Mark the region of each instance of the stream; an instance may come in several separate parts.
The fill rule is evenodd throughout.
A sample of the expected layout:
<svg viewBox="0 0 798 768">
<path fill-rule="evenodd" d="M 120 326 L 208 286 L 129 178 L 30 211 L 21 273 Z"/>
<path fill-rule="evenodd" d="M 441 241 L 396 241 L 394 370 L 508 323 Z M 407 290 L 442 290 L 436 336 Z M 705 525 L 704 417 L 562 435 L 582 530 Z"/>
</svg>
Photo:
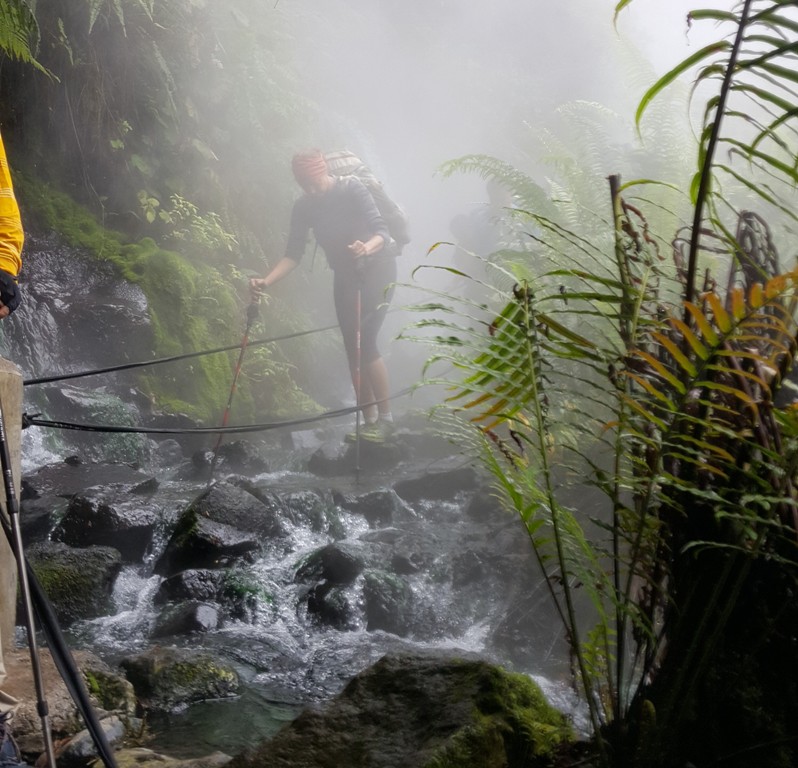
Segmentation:
<svg viewBox="0 0 798 768">
<path fill-rule="evenodd" d="M 72 648 L 89 649 L 114 667 L 123 658 L 157 645 L 203 649 L 235 667 L 242 685 L 236 698 L 202 702 L 147 718 L 145 746 L 176 757 L 196 757 L 218 750 L 232 755 L 268 737 L 305 707 L 330 699 L 354 676 L 391 650 L 454 649 L 474 653 L 535 678 L 555 706 L 572 714 L 578 727 L 582 718 L 569 685 L 568 661 L 561 632 L 519 522 L 498 507 L 484 478 L 462 488 L 423 483 L 435 471 L 445 480 L 473 467 L 451 447 L 428 439 L 397 408 L 397 421 L 408 447 L 400 459 L 355 477 L 351 472 L 319 474 L 308 470 L 310 459 L 326 446 L 342 445 L 348 422 L 284 435 L 269 433 L 251 440 L 255 450 L 264 457 L 269 470 L 247 474 L 246 480 L 254 489 L 279 495 L 293 512 L 283 520 L 284 531 L 279 541 L 266 541 L 245 568 L 259 586 L 247 617 L 226 617 L 206 631 L 171 635 L 158 634 L 163 607 L 155 603 L 163 578 L 154 571 L 179 515 L 207 486 L 181 472 L 191 458 L 175 448 L 174 441 L 156 442 L 136 435 L 130 438 L 142 472 L 157 479 L 157 490 L 147 501 L 159 508 L 161 525 L 142 561 L 125 564 L 113 584 L 112 609 L 107 615 L 75 622 L 64 631 Z M 3 327 L 2 354 L 20 365 L 25 376 L 90 369 L 120 358 L 96 332 L 98 321 L 126 339 L 140 331 L 143 297 L 102 270 L 88 270 L 79 256 L 48 239 L 29 241 L 27 303 Z M 337 592 L 335 621 L 310 610 L 309 585 L 296 578 L 301 563 L 311 554 L 332 544 L 374 554 L 390 551 L 392 559 L 371 570 L 387 574 L 405 589 L 402 616 L 384 618 L 375 628 L 366 601 L 368 569 Z M 78 410 L 100 392 L 135 415 L 130 380 L 105 375 L 81 388 L 73 384 L 25 389 L 25 411 L 45 410 L 50 418 L 66 418 L 66 413 L 51 413 L 59 402 Z M 84 463 L 124 460 L 126 448 L 114 456 L 106 449 L 69 441 L 83 438 L 30 427 L 23 432 L 23 478 L 78 452 Z M 389 517 L 369 519 L 357 505 L 374 492 L 396 499 Z M 401 483 L 416 482 L 428 492 L 401 490 Z M 125 353 L 130 360 L 142 351 L 134 346 Z"/>
</svg>

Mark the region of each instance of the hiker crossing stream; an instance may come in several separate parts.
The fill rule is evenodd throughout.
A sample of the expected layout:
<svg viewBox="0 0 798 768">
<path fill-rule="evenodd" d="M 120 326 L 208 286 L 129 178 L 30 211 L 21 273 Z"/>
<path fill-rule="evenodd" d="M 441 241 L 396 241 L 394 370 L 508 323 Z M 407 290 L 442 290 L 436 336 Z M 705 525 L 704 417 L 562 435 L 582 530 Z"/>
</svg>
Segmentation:
<svg viewBox="0 0 798 768">
<path fill-rule="evenodd" d="M 146 716 L 147 746 L 174 756 L 199 756 L 218 749 L 231 755 L 269 736 L 309 704 L 330 699 L 355 675 L 392 650 L 449 649 L 476 654 L 535 677 L 559 707 L 570 710 L 565 646 L 520 522 L 501 509 L 486 478 L 428 423 L 424 410 L 397 410 L 396 430 L 389 442 L 361 451 L 359 473 L 353 472 L 353 447 L 344 441 L 350 419 L 228 440 L 220 448 L 212 483 L 208 484 L 209 442 L 125 435 L 117 444 L 87 433 L 54 438 L 35 425 L 23 434 L 22 524 L 28 560 L 41 577 L 71 647 L 90 651 L 130 680 Z M 48 358 L 51 369 L 101 366 L 99 349 L 74 358 L 75 349 L 46 334 L 73 332 L 66 314 L 41 332 L 41 352 L 35 333 L 5 338 L 6 354 L 18 353 L 22 368 Z M 29 406 L 65 404 L 85 416 L 96 406 L 97 388 L 55 384 Z M 221 673 L 212 682 L 144 676 L 140 670 L 173 667 L 199 654 Z M 117 298 L 95 311 L 136 318 L 139 298 L 100 273 L 107 295 Z M 136 418 L 139 405 L 131 390 L 117 383 L 101 393 Z"/>
</svg>

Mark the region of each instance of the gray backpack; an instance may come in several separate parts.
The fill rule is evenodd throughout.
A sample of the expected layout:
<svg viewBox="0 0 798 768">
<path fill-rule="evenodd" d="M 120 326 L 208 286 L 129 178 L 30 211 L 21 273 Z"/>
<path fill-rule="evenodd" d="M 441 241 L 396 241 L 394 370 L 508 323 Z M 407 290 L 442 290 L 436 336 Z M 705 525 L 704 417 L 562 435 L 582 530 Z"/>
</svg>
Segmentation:
<svg viewBox="0 0 798 768">
<path fill-rule="evenodd" d="M 394 201 L 386 193 L 382 184 L 368 167 L 353 152 L 346 150 L 338 150 L 325 154 L 329 172 L 336 177 L 354 176 L 360 180 L 369 191 L 381 215 L 385 222 L 391 237 L 400 252 L 404 246 L 410 242 L 409 227 L 409 220 L 403 209 Z"/>
</svg>

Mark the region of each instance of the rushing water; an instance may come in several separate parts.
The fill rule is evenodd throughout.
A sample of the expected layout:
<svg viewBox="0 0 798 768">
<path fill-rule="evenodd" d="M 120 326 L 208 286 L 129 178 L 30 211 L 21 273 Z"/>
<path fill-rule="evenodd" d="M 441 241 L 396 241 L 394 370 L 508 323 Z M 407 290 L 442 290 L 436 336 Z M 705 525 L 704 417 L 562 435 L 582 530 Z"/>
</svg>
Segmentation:
<svg viewBox="0 0 798 768">
<path fill-rule="evenodd" d="M 151 573 L 150 565 L 127 566 L 116 580 L 114 592 L 115 614 L 78 624 L 70 631 L 74 643 L 91 649 L 110 662 L 159 642 L 204 649 L 234 665 L 243 683 L 238 698 L 194 704 L 183 711 L 149 718 L 150 747 L 178 757 L 199 756 L 215 749 L 234 754 L 269 736 L 306 706 L 328 699 L 340 691 L 348 680 L 389 651 L 423 649 L 456 649 L 481 654 L 500 662 L 506 661 L 489 645 L 492 630 L 507 608 L 507 597 L 494 574 L 486 575 L 485 584 L 471 583 L 458 588 L 447 574 L 454 559 L 468 547 L 471 523 L 462 517 L 464 499 L 448 502 L 425 502 L 418 505 L 420 535 L 434 524 L 440 553 L 432 566 L 409 577 L 417 618 L 404 638 L 385 631 L 367 631 L 362 613 L 354 612 L 355 620 L 343 630 L 320 625 L 307 611 L 300 584 L 295 581 L 296 565 L 305 555 L 331 542 L 330 535 L 300 523 L 291 527 L 288 546 L 267 548 L 250 569 L 262 589 L 253 622 L 230 621 L 216 631 L 154 641 L 151 636 L 159 614 L 153 600 L 161 579 Z M 560 638 L 547 613 L 544 647 L 549 648 L 527 672 L 533 675 L 556 705 L 579 717 L 567 685 L 561 681 L 562 662 Z M 356 541 L 371 534 L 369 527 L 361 516 L 338 510 L 344 541 Z M 307 475 L 282 471 L 257 478 L 258 485 L 271 489 L 302 485 L 312 479 Z M 177 509 L 197 490 L 185 484 L 164 483 L 161 488 Z M 362 575 L 346 590 L 346 598 L 355 606 L 362 600 Z"/>
<path fill-rule="evenodd" d="M 160 609 L 153 601 L 162 578 L 153 574 L 153 565 L 166 543 L 170 523 L 203 489 L 201 483 L 171 480 L 170 467 L 156 461 L 146 468 L 161 480 L 155 499 L 164 512 L 164 530 L 142 563 L 126 566 L 115 581 L 113 614 L 70 626 L 68 638 L 75 647 L 88 648 L 110 663 L 159 643 L 205 649 L 236 667 L 242 681 L 241 694 L 234 699 L 195 704 L 181 711 L 148 719 L 149 747 L 180 757 L 201 755 L 217 749 L 233 754 L 269 736 L 305 706 L 331 698 L 352 677 L 389 651 L 438 648 L 475 652 L 535 676 L 554 704 L 580 718 L 567 685 L 562 638 L 530 559 L 516 544 L 524 538 L 506 519 L 497 519 L 494 526 L 476 523 L 464 514 L 468 493 L 448 499 L 413 502 L 400 528 L 372 529 L 362 516 L 337 507 L 335 539 L 356 542 L 404 537 L 417 542 L 425 564 L 405 577 L 413 594 L 413 618 L 403 635 L 367 630 L 362 609 L 362 575 L 341 596 L 353 608 L 345 630 L 325 626 L 307 612 L 306 587 L 295 580 L 297 564 L 306 555 L 334 540 L 328 529 L 317 530 L 305 520 L 293 521 L 281 546 L 267 546 L 248 571 L 260 586 L 252 621 L 227 621 L 218 630 L 181 637 L 153 638 Z M 88 269 L 77 254 L 35 237 L 27 246 L 42 258 L 29 258 L 31 279 L 27 307 L 4 326 L 3 353 L 20 364 L 26 377 L 98 367 L 120 358 L 96 339 L 96 312 L 112 312 L 115 322 L 142 315 L 141 297 L 101 270 Z M 261 488 L 284 493 L 308 488 L 354 495 L 373 488 L 389 488 L 399 476 L 367 477 L 357 484 L 352 477 L 319 478 L 302 470 L 316 439 L 309 430 L 289 453 L 280 442 L 263 441 L 272 471 L 251 479 Z M 69 439 L 32 426 L 23 435 L 23 474 L 62 459 L 75 449 L 63 441 Z M 46 395 L 26 389 L 26 410 L 33 411 L 56 396 L 78 403 L 99 397 L 129 409 L 121 382 L 102 379 L 81 390 L 63 386 Z M 495 629 L 516 611 L 529 613 L 519 641 L 528 651 L 496 643 Z M 135 448 L 142 457 L 156 457 L 156 445 L 150 441 Z M 89 328 L 77 304 L 96 303 Z M 91 446 L 78 449 L 90 456 Z"/>
</svg>

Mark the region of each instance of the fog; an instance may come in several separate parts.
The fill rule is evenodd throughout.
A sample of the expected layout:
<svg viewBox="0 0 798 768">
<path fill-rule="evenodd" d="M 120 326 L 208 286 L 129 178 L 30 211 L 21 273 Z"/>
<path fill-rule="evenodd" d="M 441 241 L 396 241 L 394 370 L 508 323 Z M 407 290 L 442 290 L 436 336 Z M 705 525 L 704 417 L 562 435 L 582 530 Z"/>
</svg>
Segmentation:
<svg viewBox="0 0 798 768">
<path fill-rule="evenodd" d="M 542 127 L 557 131 L 558 107 L 578 100 L 595 103 L 616 113 L 624 132 L 617 142 L 634 144 L 634 109 L 645 90 L 664 72 L 700 46 L 714 33 L 707 23 L 688 31 L 687 11 L 696 4 L 681 0 L 637 0 L 614 21 L 615 0 L 562 0 L 546 3 L 511 0 L 412 0 L 403 3 L 376 0 L 281 0 L 274 9 L 295 45 L 289 66 L 299 74 L 298 87 L 315 109 L 309 109 L 303 136 L 297 136 L 297 149 L 316 146 L 326 150 L 345 147 L 358 153 L 377 173 L 390 193 L 410 214 L 413 241 L 400 259 L 399 282 L 408 282 L 414 266 L 425 262 L 431 244 L 451 239 L 450 223 L 454 216 L 485 204 L 485 181 L 464 173 L 444 180 L 437 170 L 443 162 L 468 154 L 489 154 L 509 162 L 545 185 L 546 167 L 535 134 Z M 400 324 L 394 317 L 382 335 L 394 333 Z M 608 166 L 603 174 L 640 171 Z M 400 290 L 394 303 L 400 305 L 408 299 Z M 427 285 L 435 275 L 423 271 Z M 444 248 L 435 257 L 446 259 Z"/>
<path fill-rule="evenodd" d="M 540 170 L 530 126 L 551 124 L 556 107 L 575 100 L 593 101 L 620 113 L 631 125 L 634 107 L 644 91 L 666 69 L 697 48 L 698 30 L 687 31 L 686 15 L 691 3 L 636 0 L 613 27 L 613 1 L 577 0 L 546 3 L 493 0 L 489 3 L 460 0 L 432 0 L 398 3 L 381 0 L 329 0 L 321 6 L 313 0 L 281 0 L 280 6 L 298 44 L 293 64 L 300 74 L 303 91 L 320 106 L 318 123 L 309 126 L 305 141 L 328 149 L 343 144 L 364 156 L 382 178 L 392 195 L 408 208 L 413 223 L 415 259 L 420 259 L 429 244 L 448 237 L 448 222 L 460 209 L 484 200 L 484 183 L 466 176 L 444 181 L 435 172 L 443 161 L 473 153 L 496 155 L 534 175 Z"/>
</svg>

